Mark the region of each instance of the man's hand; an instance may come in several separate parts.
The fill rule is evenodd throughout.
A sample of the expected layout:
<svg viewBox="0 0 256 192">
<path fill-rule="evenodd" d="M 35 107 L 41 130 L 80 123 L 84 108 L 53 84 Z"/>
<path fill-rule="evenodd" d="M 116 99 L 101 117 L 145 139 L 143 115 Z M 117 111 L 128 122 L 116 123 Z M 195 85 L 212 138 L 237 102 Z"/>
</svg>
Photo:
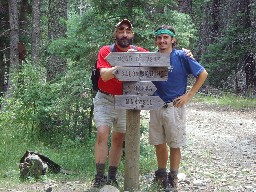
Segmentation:
<svg viewBox="0 0 256 192">
<path fill-rule="evenodd" d="M 102 68 L 100 69 L 100 73 L 101 77 L 104 82 L 108 81 L 110 79 L 115 78 L 114 73 L 115 70 L 116 72 L 117 66 L 114 67 L 110 68 Z"/>
<path fill-rule="evenodd" d="M 193 59 L 194 59 L 193 55 L 191 51 L 191 50 L 183 48 L 181 49 L 185 52 L 186 56 L 188 56 L 192 58 Z"/>
<path fill-rule="evenodd" d="M 137 52 L 137 50 L 133 49 L 128 49 L 127 52 Z"/>
<path fill-rule="evenodd" d="M 185 94 L 173 100 L 173 105 L 174 107 L 178 107 L 178 108 L 182 107 L 190 101 L 192 97 L 188 94 Z"/>
</svg>

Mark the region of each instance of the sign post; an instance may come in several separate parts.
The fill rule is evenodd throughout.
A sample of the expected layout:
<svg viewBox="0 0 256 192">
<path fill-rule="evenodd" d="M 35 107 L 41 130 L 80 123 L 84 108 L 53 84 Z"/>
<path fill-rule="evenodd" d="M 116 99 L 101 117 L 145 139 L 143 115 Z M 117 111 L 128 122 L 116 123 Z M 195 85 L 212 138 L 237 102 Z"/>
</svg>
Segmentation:
<svg viewBox="0 0 256 192">
<path fill-rule="evenodd" d="M 139 146 L 140 140 L 140 110 L 127 110 L 127 116 L 126 114 L 127 120 L 126 132 L 125 139 L 125 169 L 124 186 L 124 190 L 129 192 L 138 191 L 139 185 L 139 166 L 140 148 L 140 144 Z"/>
<path fill-rule="evenodd" d="M 139 172 L 140 140 L 140 110 L 148 110 L 160 108 L 164 105 L 163 101 L 157 96 L 150 96 L 157 90 L 151 81 L 166 81 L 168 77 L 168 68 L 170 65 L 170 54 L 165 54 L 153 52 L 112 52 L 106 58 L 109 63 L 114 66 L 119 66 L 115 72 L 116 78 L 123 82 L 123 95 L 119 95 L 115 96 L 115 108 L 127 109 L 126 117 L 125 156 L 125 167 L 124 190 L 130 192 L 139 190 Z"/>
</svg>

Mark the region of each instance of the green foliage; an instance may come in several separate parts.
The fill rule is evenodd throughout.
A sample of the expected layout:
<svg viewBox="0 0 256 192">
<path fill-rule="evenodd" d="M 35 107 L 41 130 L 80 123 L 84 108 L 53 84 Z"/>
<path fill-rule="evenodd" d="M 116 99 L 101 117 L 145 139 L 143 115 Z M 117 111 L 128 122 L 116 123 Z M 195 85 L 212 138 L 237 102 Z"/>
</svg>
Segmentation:
<svg viewBox="0 0 256 192">
<path fill-rule="evenodd" d="M 91 68 L 94 64 L 99 48 L 104 45 L 113 43 L 113 37 L 114 25 L 122 19 L 126 18 L 131 20 L 133 24 L 135 33 L 134 44 L 140 46 L 144 47 L 149 50 L 155 51 L 153 30 L 158 27 L 155 23 L 164 24 L 169 24 L 174 26 L 178 37 L 179 45 L 182 47 L 189 47 L 191 42 L 195 39 L 195 27 L 191 19 L 188 15 L 174 11 L 173 12 L 173 7 L 177 7 L 175 1 L 163 1 L 147 1 L 149 2 L 141 1 L 113 1 L 107 3 L 103 1 L 92 1 L 82 17 L 75 14 L 71 15 L 67 23 L 68 29 L 66 38 L 61 38 L 53 42 L 49 47 L 50 52 L 69 59 L 84 68 L 86 66 L 87 70 Z"/>
<path fill-rule="evenodd" d="M 189 48 L 190 44 L 195 41 L 195 33 L 196 31 L 195 26 L 189 15 L 175 11 L 170 10 L 166 11 L 165 15 L 160 15 L 163 17 L 158 20 L 164 20 L 165 16 L 167 18 L 172 18 L 166 23 L 173 26 L 175 30 L 176 34 L 176 39 L 177 37 L 179 47 L 182 47 Z"/>
<path fill-rule="evenodd" d="M 5 105 L 4 109 L 0 113 L 0 150 L 1 156 L 0 173 L 4 182 L 12 180 L 19 183 L 19 174 L 18 163 L 26 150 L 37 151 L 47 156 L 64 168 L 75 172 L 72 176 L 79 174 L 83 177 L 90 175 L 93 171 L 87 168 L 93 169 L 94 161 L 93 155 L 94 139 L 89 137 L 92 132 L 89 127 L 90 125 L 89 118 L 91 103 L 90 91 L 85 88 L 88 87 L 88 74 L 84 69 L 81 73 L 77 65 L 70 63 L 67 75 L 54 83 L 47 83 L 45 79 L 45 69 L 39 66 L 35 67 L 28 64 L 24 64 L 18 73 L 13 75 L 14 77 L 12 90 L 13 96 L 4 101 Z M 32 179 L 28 182 L 35 182 Z M 50 177 L 55 177 L 55 175 L 50 175 Z"/>
<path fill-rule="evenodd" d="M 43 68 L 35 68 L 28 64 L 24 66 L 17 75 L 14 81 L 17 86 L 13 88 L 13 95 L 1 116 L 1 126 L 8 128 L 14 127 L 18 127 L 27 134 L 46 141 L 55 144 L 61 143 L 64 136 L 71 139 L 78 138 L 82 141 L 88 137 L 91 133 L 90 126 L 90 111 L 91 103 L 90 90 L 85 91 L 88 86 L 88 79 L 86 73 L 78 73 L 78 70 L 69 70 L 65 77 L 64 77 L 58 82 L 49 84 L 45 80 L 45 72 Z M 70 67 L 76 69 L 71 63 Z"/>
<path fill-rule="evenodd" d="M 224 35 L 216 40 L 216 42 L 208 46 L 207 51 L 202 57 L 202 63 L 205 63 L 205 67 L 207 68 L 209 75 L 208 79 L 211 84 L 217 87 L 226 88 L 230 88 L 227 83 L 227 79 L 231 76 L 235 76 L 236 73 L 242 68 L 244 64 L 243 62 L 246 54 L 252 50 L 254 45 L 247 42 L 250 42 L 249 35 L 249 31 L 245 29 L 240 26 L 234 26 L 231 26 L 224 31 Z"/>
<path fill-rule="evenodd" d="M 199 0 L 195 1 L 192 1 L 192 12 L 191 16 L 195 25 L 195 27 L 199 28 L 200 24 L 202 21 L 202 19 L 204 15 L 204 11 L 206 6 L 206 2 L 208 2 L 211 0 Z"/>
</svg>

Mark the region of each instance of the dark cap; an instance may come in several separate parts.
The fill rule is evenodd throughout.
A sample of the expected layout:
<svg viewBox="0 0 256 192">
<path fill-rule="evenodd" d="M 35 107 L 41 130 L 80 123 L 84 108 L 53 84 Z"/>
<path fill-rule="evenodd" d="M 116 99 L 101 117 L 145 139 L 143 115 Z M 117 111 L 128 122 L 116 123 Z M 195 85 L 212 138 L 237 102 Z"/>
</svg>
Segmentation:
<svg viewBox="0 0 256 192">
<path fill-rule="evenodd" d="M 117 28 L 122 24 L 125 23 L 131 28 L 132 28 L 132 26 L 131 22 L 127 19 L 124 19 L 122 20 L 114 26 Z"/>
</svg>

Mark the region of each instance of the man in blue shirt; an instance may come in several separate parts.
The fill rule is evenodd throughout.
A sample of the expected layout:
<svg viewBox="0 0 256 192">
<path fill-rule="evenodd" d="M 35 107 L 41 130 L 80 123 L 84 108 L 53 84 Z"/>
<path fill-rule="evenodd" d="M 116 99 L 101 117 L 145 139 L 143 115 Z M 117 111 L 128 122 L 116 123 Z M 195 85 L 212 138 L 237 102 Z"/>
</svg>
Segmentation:
<svg viewBox="0 0 256 192">
<path fill-rule="evenodd" d="M 164 25 L 155 30 L 155 42 L 158 47 L 158 51 L 161 53 L 170 53 L 170 69 L 168 73 L 168 80 L 166 81 L 153 82 L 158 90 L 153 94 L 160 97 L 166 104 L 160 109 L 150 111 L 149 142 L 151 144 L 155 146 L 158 166 L 158 170 L 156 171 L 154 180 L 159 184 L 161 184 L 165 191 L 177 191 L 177 178 L 181 157 L 181 152 L 180 148 L 186 144 L 186 117 L 185 104 L 191 100 L 206 80 L 208 74 L 202 65 L 192 58 L 186 56 L 184 51 L 174 49 L 175 41 L 175 30 L 170 26 Z M 190 90 L 186 91 L 188 78 L 189 74 L 191 74 L 195 77 L 195 81 Z M 168 158 L 168 150 L 167 146 L 169 146 L 170 171 L 168 174 L 166 169 Z"/>
</svg>

